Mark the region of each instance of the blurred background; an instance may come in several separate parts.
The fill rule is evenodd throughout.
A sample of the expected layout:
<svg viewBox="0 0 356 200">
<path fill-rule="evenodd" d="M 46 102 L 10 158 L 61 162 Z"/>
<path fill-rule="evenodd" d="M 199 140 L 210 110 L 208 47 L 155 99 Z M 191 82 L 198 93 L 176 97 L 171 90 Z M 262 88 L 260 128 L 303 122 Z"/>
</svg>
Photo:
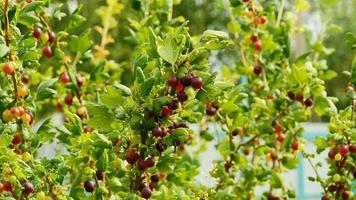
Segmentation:
<svg viewBox="0 0 356 200">
<path fill-rule="evenodd" d="M 323 41 L 327 49 L 325 55 L 320 55 L 320 57 L 325 59 L 323 64 L 327 64 L 329 68 L 336 72 L 332 75 L 336 77 L 326 82 L 327 89 L 329 96 L 336 96 L 339 100 L 337 107 L 341 110 L 351 103 L 345 99 L 344 87 L 348 84 L 346 79 L 342 76 L 343 71 L 349 69 L 355 52 L 350 51 L 346 43 L 346 32 L 356 33 L 356 0 L 310 0 L 309 3 L 310 8 L 306 11 L 302 12 L 298 17 L 304 26 L 300 35 L 297 35 L 292 43 L 293 58 L 305 53 L 310 49 L 318 48 L 317 43 Z M 229 19 L 226 12 L 226 0 L 171 0 L 177 3 L 174 7 L 174 16 L 184 16 L 189 22 L 191 36 L 203 33 L 206 29 L 225 30 Z M 124 74 L 121 79 L 122 83 L 130 85 L 132 74 L 131 59 L 132 45 L 130 45 L 129 20 L 135 12 L 132 11 L 135 0 L 124 0 L 120 1 L 125 7 L 116 17 L 118 24 L 116 28 L 110 32 L 115 42 L 106 46 L 111 53 L 109 58 L 119 63 L 120 70 Z M 297 191 L 297 198 L 301 200 L 308 199 L 320 199 L 322 190 L 318 184 L 308 181 L 308 176 L 315 176 L 307 160 L 302 159 L 297 170 L 288 174 L 288 179 L 295 187 Z M 79 5 L 82 4 L 82 13 L 87 20 L 82 29 L 92 28 L 100 24 L 102 20 L 92 13 L 107 2 L 103 0 L 54 0 L 54 2 L 63 3 L 65 8 L 72 11 Z M 315 151 L 315 147 L 312 142 L 316 136 L 324 137 L 327 133 L 327 124 L 322 122 L 327 122 L 328 118 L 321 118 L 314 116 L 310 122 L 304 125 L 305 129 L 304 137 L 306 141 L 306 152 L 310 153 Z M 211 168 L 212 160 L 219 159 L 219 154 L 213 150 L 213 141 L 209 150 L 202 155 L 201 175 L 197 179 L 198 182 L 210 186 L 214 185 L 214 180 L 208 176 Z M 217 68 L 235 63 L 233 61 L 224 59 L 223 55 L 226 55 L 232 52 L 226 51 L 212 56 L 219 56 L 220 64 L 213 61 L 217 59 L 212 59 L 212 65 Z M 42 155 L 54 155 L 55 151 L 50 145 L 42 150 Z M 326 154 L 322 154 L 324 155 L 313 160 L 314 163 L 321 161 L 325 162 Z M 94 31 L 93 36 L 96 42 L 100 42 L 100 35 Z M 320 173 L 322 176 L 326 174 L 327 168 L 325 167 Z M 60 25 L 55 28 L 61 29 Z M 286 1 L 290 3 L 294 1 Z"/>
</svg>

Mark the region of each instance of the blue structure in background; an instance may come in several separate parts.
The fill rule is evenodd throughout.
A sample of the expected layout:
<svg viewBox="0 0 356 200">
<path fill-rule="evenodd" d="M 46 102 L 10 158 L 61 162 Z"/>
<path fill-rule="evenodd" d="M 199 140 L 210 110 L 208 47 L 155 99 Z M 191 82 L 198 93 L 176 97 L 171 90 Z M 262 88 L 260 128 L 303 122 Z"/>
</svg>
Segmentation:
<svg viewBox="0 0 356 200">
<path fill-rule="evenodd" d="M 297 168 L 297 199 L 299 200 L 303 200 L 314 197 L 320 197 L 320 194 L 310 194 L 306 193 L 305 188 L 305 182 L 308 181 L 305 174 L 305 162 L 303 158 L 302 154 L 299 154 L 300 159 L 301 158 Z M 314 140 L 317 136 L 322 137 L 326 137 L 328 133 L 329 132 L 323 131 L 306 131 L 303 133 L 303 137 L 308 141 L 309 141 L 313 142 Z"/>
</svg>

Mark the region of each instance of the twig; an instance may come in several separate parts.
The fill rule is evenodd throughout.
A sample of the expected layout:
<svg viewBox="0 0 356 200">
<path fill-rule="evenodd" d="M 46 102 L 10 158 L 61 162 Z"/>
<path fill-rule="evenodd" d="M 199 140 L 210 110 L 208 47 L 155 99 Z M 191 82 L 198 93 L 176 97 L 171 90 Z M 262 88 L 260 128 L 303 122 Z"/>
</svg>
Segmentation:
<svg viewBox="0 0 356 200">
<path fill-rule="evenodd" d="M 323 189 L 326 194 L 327 192 L 327 191 L 322 181 L 321 177 L 318 172 L 316 168 L 313 164 L 311 160 L 309 159 L 311 158 L 307 158 L 308 161 L 311 166 L 317 177 L 317 181 L 320 182 Z"/>
<path fill-rule="evenodd" d="M 8 11 L 9 4 L 9 0 L 5 0 L 4 11 L 4 19 L 5 17 L 4 24 L 5 28 L 4 32 L 5 36 L 4 34 L 6 45 L 9 49 L 10 49 L 11 39 L 9 28 Z M 14 87 L 14 93 L 15 101 L 17 104 L 18 99 L 17 84 L 15 72 L 14 74 L 13 72 L 11 76 Z M 9 60 L 12 61 L 12 57 L 11 50 L 10 50 L 9 55 Z"/>
<path fill-rule="evenodd" d="M 283 13 L 284 8 L 285 4 L 285 0 L 282 0 L 280 8 L 278 14 L 276 25 L 277 28 L 280 24 Z"/>
<path fill-rule="evenodd" d="M 255 140 L 258 136 L 259 135 L 256 135 L 254 136 L 244 143 L 239 144 L 236 149 L 236 152 L 243 146 L 247 145 Z"/>
<path fill-rule="evenodd" d="M 8 14 L 9 0 L 5 0 L 4 11 L 5 20 L 4 23 L 5 33 L 5 37 L 6 45 L 9 46 L 11 41 L 11 40 L 9 32 L 9 23 Z"/>
</svg>

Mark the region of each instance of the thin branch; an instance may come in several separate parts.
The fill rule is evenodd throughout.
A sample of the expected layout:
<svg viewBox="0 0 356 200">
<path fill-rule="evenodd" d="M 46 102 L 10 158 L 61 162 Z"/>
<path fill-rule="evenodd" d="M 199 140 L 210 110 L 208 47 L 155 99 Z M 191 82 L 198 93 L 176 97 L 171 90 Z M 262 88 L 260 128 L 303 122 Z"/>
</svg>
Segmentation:
<svg viewBox="0 0 356 200">
<path fill-rule="evenodd" d="M 9 23 L 8 14 L 9 0 L 5 0 L 4 10 L 5 22 L 4 20 L 5 32 L 4 30 L 5 34 L 5 37 L 6 45 L 9 46 L 11 41 L 10 35 L 9 32 Z"/>
<path fill-rule="evenodd" d="M 244 143 L 239 144 L 236 149 L 236 152 L 242 147 L 247 145 L 255 140 L 258 136 L 259 135 L 256 135 L 254 136 Z"/>
<path fill-rule="evenodd" d="M 311 160 L 309 159 L 311 158 L 306 158 L 311 166 L 317 177 L 317 181 L 320 182 L 323 189 L 326 194 L 327 192 L 327 190 L 324 185 L 322 181 L 321 177 L 316 168 L 313 164 Z"/>
<path fill-rule="evenodd" d="M 280 24 L 282 18 L 283 12 L 285 5 L 285 0 L 282 0 L 280 8 L 278 14 L 277 19 L 276 26 L 277 28 Z"/>
<path fill-rule="evenodd" d="M 4 24 L 5 28 L 4 32 L 5 36 L 4 34 L 6 45 L 10 50 L 9 55 L 9 60 L 12 61 L 12 55 L 10 47 L 11 41 L 10 28 L 8 16 L 9 2 L 9 0 L 5 0 L 4 11 L 4 19 L 5 17 Z M 16 104 L 18 100 L 18 91 L 17 85 L 16 74 L 14 73 L 12 73 L 11 78 L 13 83 L 14 89 L 14 97 Z"/>
</svg>

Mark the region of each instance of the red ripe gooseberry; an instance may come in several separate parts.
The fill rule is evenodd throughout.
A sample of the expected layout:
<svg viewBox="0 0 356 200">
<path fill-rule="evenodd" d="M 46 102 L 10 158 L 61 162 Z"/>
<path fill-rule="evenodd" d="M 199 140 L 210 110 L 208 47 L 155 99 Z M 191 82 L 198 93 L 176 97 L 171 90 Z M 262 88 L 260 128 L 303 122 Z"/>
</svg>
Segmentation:
<svg viewBox="0 0 356 200">
<path fill-rule="evenodd" d="M 3 66 L 2 70 L 6 75 L 10 75 L 13 74 L 14 70 L 14 68 L 12 64 L 11 63 L 7 63 Z"/>
<path fill-rule="evenodd" d="M 177 77 L 175 76 L 173 76 L 169 78 L 167 82 L 168 85 L 173 88 L 174 87 L 176 86 L 177 82 Z"/>
<path fill-rule="evenodd" d="M 172 114 L 172 113 L 171 109 L 167 106 L 163 106 L 162 109 L 162 115 L 166 117 Z"/>
<path fill-rule="evenodd" d="M 348 153 L 348 146 L 344 144 L 341 144 L 339 147 L 339 152 L 344 158 Z"/>
<path fill-rule="evenodd" d="M 261 51 L 262 49 L 262 45 L 260 41 L 256 41 L 256 43 L 255 41 L 253 45 L 255 50 L 257 51 Z"/>
<path fill-rule="evenodd" d="M 126 159 L 128 163 L 132 165 L 137 162 L 137 161 L 139 158 L 139 154 L 134 150 L 129 150 L 126 156 Z"/>
<path fill-rule="evenodd" d="M 48 58 L 52 57 L 53 55 L 53 53 L 51 47 L 47 46 L 48 47 L 44 47 L 42 51 L 43 56 L 47 57 Z"/>
<path fill-rule="evenodd" d="M 293 151 L 297 151 L 298 149 L 298 143 L 299 142 L 295 141 L 291 144 L 291 149 L 292 147 Z"/>
<path fill-rule="evenodd" d="M 42 32 L 41 28 L 37 27 L 35 27 L 33 31 L 33 37 L 37 39 L 40 39 L 42 34 Z"/>
</svg>

